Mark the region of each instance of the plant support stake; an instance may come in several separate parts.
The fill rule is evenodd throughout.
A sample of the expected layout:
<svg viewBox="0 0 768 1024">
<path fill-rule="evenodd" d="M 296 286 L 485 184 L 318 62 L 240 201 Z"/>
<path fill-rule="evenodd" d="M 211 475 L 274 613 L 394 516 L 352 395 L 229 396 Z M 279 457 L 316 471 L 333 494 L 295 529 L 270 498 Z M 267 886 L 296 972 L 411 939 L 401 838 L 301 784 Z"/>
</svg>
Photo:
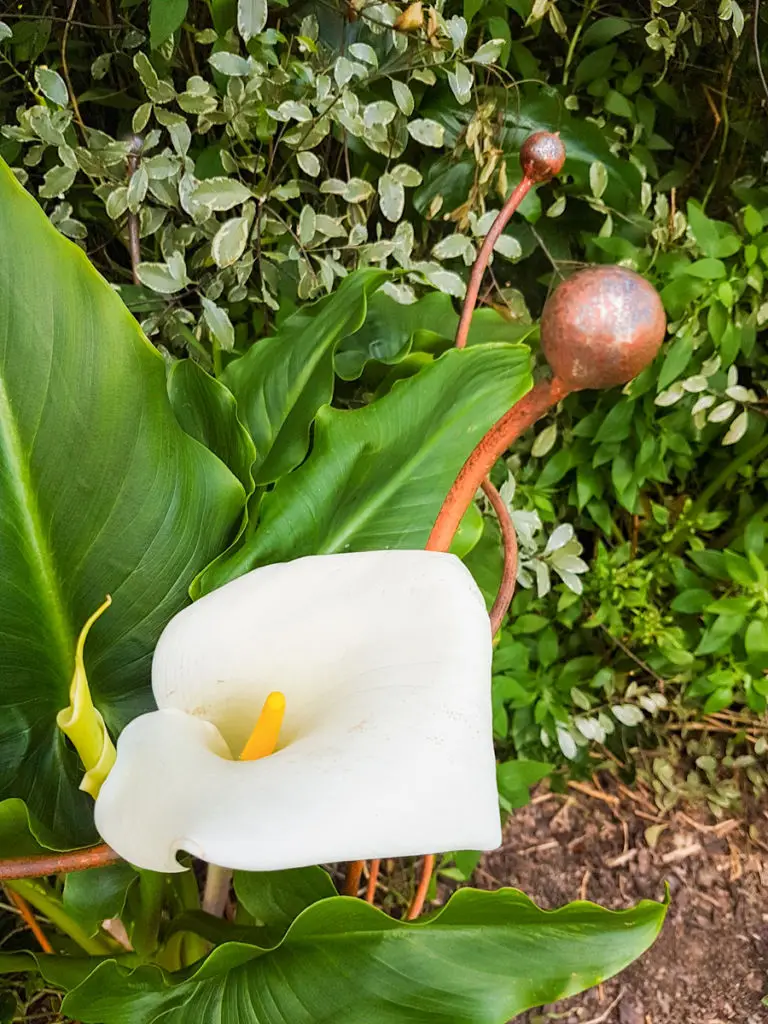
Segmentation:
<svg viewBox="0 0 768 1024">
<path fill-rule="evenodd" d="M 526 140 L 521 149 L 520 162 L 524 175 L 505 203 L 486 236 L 473 266 L 456 335 L 455 346 L 462 349 L 466 345 L 473 313 L 475 309 L 483 277 L 492 255 L 493 249 L 509 220 L 533 186 L 547 181 L 561 170 L 565 159 L 565 149 L 559 135 L 541 131 L 533 134 Z"/>
</svg>

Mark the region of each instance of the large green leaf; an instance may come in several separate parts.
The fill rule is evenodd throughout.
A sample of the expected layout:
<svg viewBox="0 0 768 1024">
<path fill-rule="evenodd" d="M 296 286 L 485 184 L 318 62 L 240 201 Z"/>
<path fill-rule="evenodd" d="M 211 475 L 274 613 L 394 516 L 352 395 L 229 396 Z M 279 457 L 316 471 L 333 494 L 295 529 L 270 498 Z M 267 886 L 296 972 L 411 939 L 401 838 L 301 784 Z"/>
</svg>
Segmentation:
<svg viewBox="0 0 768 1024">
<path fill-rule="evenodd" d="M 245 355 L 229 364 L 222 376 L 223 381 L 236 398 L 242 419 L 251 433 L 257 452 L 254 474 L 257 485 L 270 483 L 297 466 L 305 456 L 308 447 L 310 427 L 318 408 L 330 400 L 333 389 L 333 360 L 335 347 L 345 336 L 357 330 L 365 318 L 367 297 L 388 277 L 385 271 L 366 269 L 352 274 L 343 281 L 336 292 L 312 305 L 298 310 L 283 323 L 276 334 L 253 345 Z"/>
<path fill-rule="evenodd" d="M 238 903 L 238 923 L 248 921 L 264 930 L 270 941 L 277 941 L 283 936 L 294 919 L 311 904 L 336 895 L 336 890 L 328 873 L 319 866 L 268 872 L 235 872 L 234 882 Z"/>
<path fill-rule="evenodd" d="M 82 251 L 59 234 L 4 164 L 0 168 L 0 628 L 0 796 L 26 799 L 40 838 L 53 845 L 75 846 L 93 839 L 91 800 L 76 789 L 83 769 L 56 726 L 56 712 L 67 704 L 77 635 L 88 617 L 110 592 L 114 604 L 93 629 L 86 646 L 86 664 L 95 702 L 113 733 L 150 705 L 149 666 L 152 649 L 163 626 L 186 602 L 189 582 L 226 544 L 243 511 L 245 490 L 220 460 L 183 432 L 174 417 L 166 391 L 164 363 L 115 293 L 88 262 Z"/>
<path fill-rule="evenodd" d="M 64 908 L 71 917 L 86 929 L 87 933 L 92 936 L 98 934 L 104 919 L 122 917 L 129 889 L 138 879 L 137 871 L 124 861 L 119 863 L 86 871 L 70 873 L 66 876 L 62 897 Z"/>
<path fill-rule="evenodd" d="M 449 296 L 439 292 L 430 292 L 412 304 L 400 304 L 384 291 L 378 291 L 370 298 L 365 319 L 360 328 L 341 342 L 337 348 L 335 358 L 335 371 L 342 379 L 351 380 L 360 376 L 369 360 L 391 365 L 405 358 L 413 346 L 422 349 L 440 348 L 439 342 L 452 343 L 456 333 L 459 317 Z M 509 322 L 493 308 L 474 311 L 467 345 L 491 342 L 512 342 L 521 340 L 521 335 L 529 331 L 530 327 Z"/>
<path fill-rule="evenodd" d="M 249 495 L 254 490 L 251 469 L 256 458 L 256 451 L 250 435 L 239 419 L 236 400 L 227 387 L 188 358 L 174 363 L 168 374 L 168 392 L 177 419 L 186 432 L 211 450 L 228 466 L 241 482 Z"/>
<path fill-rule="evenodd" d="M 525 346 L 494 344 L 449 351 L 413 378 L 396 383 L 390 393 L 368 406 L 352 411 L 322 407 L 316 417 L 314 450 L 301 468 L 283 478 L 262 500 L 259 526 L 237 548 L 206 571 L 199 582 L 205 592 L 257 566 L 310 554 L 379 549 L 423 547 L 443 500 L 467 456 L 486 431 L 530 387 L 529 354 Z"/>
<path fill-rule="evenodd" d="M 312 905 L 297 918 L 281 942 L 270 948 L 236 941 L 221 945 L 192 973 L 173 977 L 150 965 L 133 971 L 108 960 L 65 997 L 63 1012 L 88 1024 L 184 1024 L 191 1020 L 205 1024 L 377 1024 L 502 1024 L 530 1007 L 551 1002 L 590 987 L 620 971 L 652 944 L 663 922 L 665 906 L 647 900 L 624 912 L 612 912 L 582 901 L 549 913 L 541 910 L 519 891 L 506 888 L 494 893 L 463 889 L 427 921 L 409 924 L 396 921 L 364 902 L 336 896 Z M 37 958 L 45 974 L 56 974 L 57 967 Z"/>
</svg>

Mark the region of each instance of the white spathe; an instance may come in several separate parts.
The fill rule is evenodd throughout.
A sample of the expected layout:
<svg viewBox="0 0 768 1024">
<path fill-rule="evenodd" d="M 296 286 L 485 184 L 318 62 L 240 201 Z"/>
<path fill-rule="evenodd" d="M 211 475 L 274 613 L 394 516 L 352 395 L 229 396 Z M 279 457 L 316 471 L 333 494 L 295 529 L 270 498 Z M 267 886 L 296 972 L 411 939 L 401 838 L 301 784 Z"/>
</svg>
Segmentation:
<svg viewBox="0 0 768 1024">
<path fill-rule="evenodd" d="M 501 842 L 491 721 L 491 635 L 484 601 L 467 568 L 453 555 L 421 551 L 377 551 L 309 557 L 256 569 L 197 601 L 170 621 L 157 644 L 152 667 L 153 690 L 159 710 L 136 718 L 120 735 L 115 765 L 102 787 L 95 808 L 96 825 L 103 839 L 128 861 L 140 867 L 165 872 L 181 870 L 175 854 L 182 849 L 219 866 L 257 871 L 282 869 L 335 861 L 411 855 L 449 850 L 494 848 Z M 268 694 L 276 689 L 286 694 L 286 713 L 276 753 L 257 761 L 237 761 Z"/>
</svg>

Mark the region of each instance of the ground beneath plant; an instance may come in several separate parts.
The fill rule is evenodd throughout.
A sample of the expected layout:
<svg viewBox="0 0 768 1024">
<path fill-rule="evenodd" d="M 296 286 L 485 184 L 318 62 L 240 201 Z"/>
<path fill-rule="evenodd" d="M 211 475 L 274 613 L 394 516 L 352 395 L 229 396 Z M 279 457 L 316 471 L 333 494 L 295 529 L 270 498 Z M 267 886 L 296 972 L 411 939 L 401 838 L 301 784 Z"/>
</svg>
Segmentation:
<svg viewBox="0 0 768 1024">
<path fill-rule="evenodd" d="M 529 1024 L 728 1024 L 768 1024 L 768 1009 L 761 1005 L 768 988 L 768 811 L 752 806 L 745 818 L 716 821 L 703 813 L 678 812 L 662 817 L 647 796 L 621 788 L 609 792 L 585 785 L 581 790 L 570 789 L 567 796 L 541 792 L 507 824 L 503 847 L 484 858 L 474 883 L 484 888 L 514 884 L 548 910 L 576 898 L 587 898 L 611 908 L 625 907 L 641 898 L 663 899 L 665 881 L 669 884 L 673 901 L 661 937 L 641 960 L 596 990 L 532 1011 L 517 1020 Z"/>
</svg>

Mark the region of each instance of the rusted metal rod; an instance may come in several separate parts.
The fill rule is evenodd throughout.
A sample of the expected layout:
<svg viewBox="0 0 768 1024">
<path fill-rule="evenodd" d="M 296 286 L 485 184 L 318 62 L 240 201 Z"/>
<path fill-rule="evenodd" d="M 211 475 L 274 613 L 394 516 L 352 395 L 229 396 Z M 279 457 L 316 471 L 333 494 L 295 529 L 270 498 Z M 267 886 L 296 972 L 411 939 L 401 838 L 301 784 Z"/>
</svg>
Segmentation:
<svg viewBox="0 0 768 1024">
<path fill-rule="evenodd" d="M 54 853 L 22 858 L 14 858 L 0 861 L 0 882 L 26 878 L 41 877 L 55 874 L 75 872 L 110 865 L 121 860 L 120 856 L 106 844 L 102 844 L 88 848 L 64 853 Z"/>
</svg>

